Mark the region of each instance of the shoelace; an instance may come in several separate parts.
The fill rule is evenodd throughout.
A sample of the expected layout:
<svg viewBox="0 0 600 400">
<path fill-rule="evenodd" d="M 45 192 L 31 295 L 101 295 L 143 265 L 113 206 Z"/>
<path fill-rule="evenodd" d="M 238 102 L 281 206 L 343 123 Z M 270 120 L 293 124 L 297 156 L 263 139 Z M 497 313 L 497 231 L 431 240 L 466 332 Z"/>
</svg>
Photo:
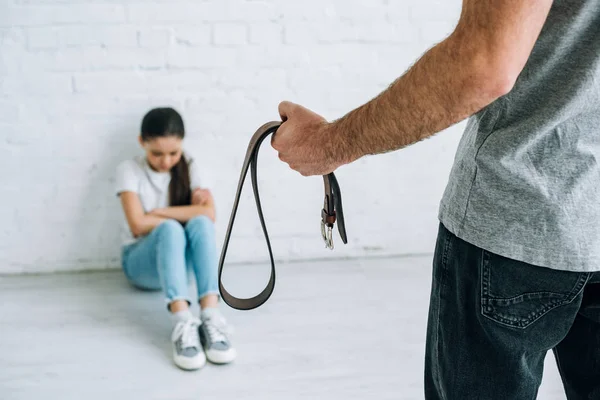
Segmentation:
<svg viewBox="0 0 600 400">
<path fill-rule="evenodd" d="M 208 318 L 202 322 L 205 326 L 211 343 L 227 342 L 227 338 L 224 332 L 226 331 L 224 321 L 218 321 L 214 318 Z"/>
<path fill-rule="evenodd" d="M 180 322 L 176 327 L 176 335 L 181 341 L 182 349 L 194 347 L 199 348 L 199 341 L 198 330 L 199 322 L 195 319 L 191 318 L 183 322 Z"/>
</svg>

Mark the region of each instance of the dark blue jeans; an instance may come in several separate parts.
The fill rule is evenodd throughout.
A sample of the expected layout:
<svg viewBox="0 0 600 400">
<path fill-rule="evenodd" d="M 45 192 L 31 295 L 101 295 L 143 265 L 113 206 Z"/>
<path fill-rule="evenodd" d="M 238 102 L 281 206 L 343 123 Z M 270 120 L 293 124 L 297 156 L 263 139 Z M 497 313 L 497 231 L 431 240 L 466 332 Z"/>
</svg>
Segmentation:
<svg viewBox="0 0 600 400">
<path fill-rule="evenodd" d="M 580 273 L 559 271 L 535 266 L 496 255 L 461 240 L 440 224 L 434 259 L 432 289 L 427 335 L 425 370 L 425 399 L 430 400 L 501 400 L 524 400 L 535 399 L 541 382 L 545 356 L 549 350 L 553 350 L 569 400 L 600 399 L 600 273 Z"/>
</svg>

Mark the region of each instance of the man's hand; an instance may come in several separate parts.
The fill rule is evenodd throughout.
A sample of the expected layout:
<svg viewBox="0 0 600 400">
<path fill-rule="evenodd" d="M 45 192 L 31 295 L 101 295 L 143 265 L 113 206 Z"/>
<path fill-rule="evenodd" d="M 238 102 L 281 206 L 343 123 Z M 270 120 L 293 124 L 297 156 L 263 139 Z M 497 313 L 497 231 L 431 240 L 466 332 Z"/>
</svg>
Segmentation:
<svg viewBox="0 0 600 400">
<path fill-rule="evenodd" d="M 193 191 L 191 204 L 194 205 L 200 205 L 205 206 L 209 205 L 212 201 L 212 196 L 211 192 L 207 189 L 202 189 L 198 188 Z"/>
<path fill-rule="evenodd" d="M 291 168 L 304 176 L 319 175 L 325 175 L 332 172 L 345 163 L 336 148 L 336 138 L 330 124 L 321 116 L 299 105 L 288 102 L 282 102 L 279 106 L 279 111 L 283 124 L 272 137 L 271 142 L 273 148 L 278 151 L 280 159 L 288 164 Z"/>
</svg>

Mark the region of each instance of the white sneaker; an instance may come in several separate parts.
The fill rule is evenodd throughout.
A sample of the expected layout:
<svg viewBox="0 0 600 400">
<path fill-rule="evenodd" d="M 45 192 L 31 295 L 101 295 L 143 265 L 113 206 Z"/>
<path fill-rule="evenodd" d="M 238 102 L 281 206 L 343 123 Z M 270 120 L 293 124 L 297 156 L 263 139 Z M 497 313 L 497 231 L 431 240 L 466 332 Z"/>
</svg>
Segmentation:
<svg viewBox="0 0 600 400">
<path fill-rule="evenodd" d="M 228 327 L 224 318 L 218 313 L 207 314 L 202 313 L 202 322 L 199 328 L 200 340 L 206 354 L 206 358 L 211 362 L 217 364 L 226 364 L 232 362 L 236 358 L 237 354 L 228 337 L 228 333 L 232 330 Z"/>
<path fill-rule="evenodd" d="M 206 357 L 201 345 L 198 332 L 200 321 L 196 318 L 191 318 L 178 322 L 174 328 L 171 337 L 173 348 L 173 356 L 175 364 L 180 368 L 186 370 L 195 370 L 203 367 L 206 363 Z"/>
</svg>

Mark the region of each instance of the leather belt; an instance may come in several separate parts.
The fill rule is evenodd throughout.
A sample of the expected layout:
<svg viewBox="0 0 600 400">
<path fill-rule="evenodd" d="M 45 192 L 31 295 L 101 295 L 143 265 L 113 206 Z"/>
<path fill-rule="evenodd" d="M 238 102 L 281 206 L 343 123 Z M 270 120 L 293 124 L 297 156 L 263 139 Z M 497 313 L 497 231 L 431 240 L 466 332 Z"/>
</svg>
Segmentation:
<svg viewBox="0 0 600 400">
<path fill-rule="evenodd" d="M 275 265 L 271 246 L 262 211 L 257 180 L 257 165 L 259 148 L 266 137 L 275 133 L 280 126 L 282 122 L 269 122 L 260 127 L 251 138 L 243 165 L 233 206 L 220 258 L 218 270 L 219 288 L 221 297 L 230 307 L 240 310 L 250 310 L 261 306 L 269 299 L 273 292 L 275 284 Z M 259 217 L 269 253 L 271 265 L 271 271 L 270 278 L 265 288 L 257 295 L 251 298 L 238 298 L 230 294 L 224 287 L 222 280 L 223 267 L 230 238 L 244 182 L 250 167 L 253 190 Z M 344 244 L 347 244 L 347 239 L 344 220 L 340 187 L 334 174 L 323 175 L 324 185 L 324 206 L 321 212 L 321 232 L 326 248 L 333 249 L 333 226 L 337 222 L 340 236 Z"/>
</svg>

